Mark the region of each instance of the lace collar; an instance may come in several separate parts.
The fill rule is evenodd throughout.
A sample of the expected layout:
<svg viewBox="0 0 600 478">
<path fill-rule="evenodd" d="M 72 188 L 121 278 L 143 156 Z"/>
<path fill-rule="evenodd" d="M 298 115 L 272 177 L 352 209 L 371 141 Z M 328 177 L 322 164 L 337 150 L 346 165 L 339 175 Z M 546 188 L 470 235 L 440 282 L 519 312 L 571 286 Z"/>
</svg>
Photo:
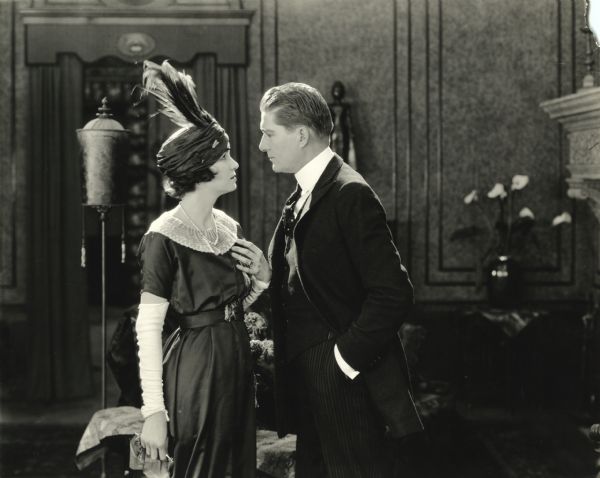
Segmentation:
<svg viewBox="0 0 600 478">
<path fill-rule="evenodd" d="M 179 244 L 197 251 L 210 253 L 221 255 L 228 251 L 233 245 L 237 239 L 237 231 L 238 225 L 236 221 L 220 210 L 213 208 L 213 213 L 217 230 L 218 238 L 216 245 L 211 245 L 201 233 L 192 226 L 185 222 L 175 216 L 178 207 L 165 212 L 150 225 L 148 232 L 157 232 L 162 234 Z"/>
</svg>

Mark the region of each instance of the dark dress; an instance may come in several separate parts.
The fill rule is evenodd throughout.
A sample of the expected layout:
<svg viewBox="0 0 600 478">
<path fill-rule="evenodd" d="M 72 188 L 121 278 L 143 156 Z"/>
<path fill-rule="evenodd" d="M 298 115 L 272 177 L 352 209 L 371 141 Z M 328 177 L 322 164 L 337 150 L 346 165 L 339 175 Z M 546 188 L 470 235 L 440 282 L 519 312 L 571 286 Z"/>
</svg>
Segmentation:
<svg viewBox="0 0 600 478">
<path fill-rule="evenodd" d="M 163 373 L 165 402 L 169 417 L 169 448 L 174 461 L 172 476 L 178 478 L 218 478 L 228 476 L 235 478 L 254 477 L 256 465 L 254 383 L 248 333 L 242 320 L 222 321 L 206 327 L 177 329 L 169 339 L 163 353 Z M 236 262 L 229 250 L 220 255 L 192 249 L 181 244 L 159 231 L 169 228 L 151 227 L 142 240 L 139 251 L 142 268 L 142 290 L 169 299 L 169 315 L 183 316 L 220 308 L 236 299 L 242 299 L 248 293 L 248 281 L 235 266 Z M 169 211 L 167 219 L 171 226 L 178 222 Z"/>
</svg>

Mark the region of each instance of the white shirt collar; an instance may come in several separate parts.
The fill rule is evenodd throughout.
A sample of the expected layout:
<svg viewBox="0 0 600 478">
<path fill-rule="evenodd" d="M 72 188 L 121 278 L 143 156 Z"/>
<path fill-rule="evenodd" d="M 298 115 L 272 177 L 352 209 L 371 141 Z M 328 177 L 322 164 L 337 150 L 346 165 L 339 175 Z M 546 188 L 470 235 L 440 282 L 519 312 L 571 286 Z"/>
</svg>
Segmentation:
<svg viewBox="0 0 600 478">
<path fill-rule="evenodd" d="M 330 161 L 334 155 L 333 151 L 328 146 L 320 153 L 310 161 L 295 174 L 295 178 L 302 189 L 302 193 L 305 194 L 312 191 Z"/>
</svg>

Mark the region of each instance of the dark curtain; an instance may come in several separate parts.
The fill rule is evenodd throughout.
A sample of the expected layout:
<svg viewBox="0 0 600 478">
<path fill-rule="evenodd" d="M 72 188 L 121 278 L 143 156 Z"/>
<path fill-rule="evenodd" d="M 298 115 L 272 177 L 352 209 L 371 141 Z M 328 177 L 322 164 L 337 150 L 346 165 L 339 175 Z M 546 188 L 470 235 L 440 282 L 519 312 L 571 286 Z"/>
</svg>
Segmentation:
<svg viewBox="0 0 600 478">
<path fill-rule="evenodd" d="M 249 214 L 250 168 L 248 163 L 249 155 L 247 100 L 246 83 L 246 72 L 244 68 L 228 67 L 222 67 L 217 69 L 217 115 L 230 136 L 232 157 L 237 160 L 240 166 L 238 172 L 238 188 L 235 193 L 223 197 L 223 208 L 238 219 L 243 229 L 247 232 L 249 231 Z"/>
<path fill-rule="evenodd" d="M 246 73 L 244 68 L 229 66 L 217 66 L 214 56 L 199 56 L 193 63 L 193 77 L 197 87 L 198 98 L 201 105 L 215 117 L 228 133 L 230 138 L 232 156 L 240 165 L 238 172 L 238 189 L 233 193 L 225 195 L 219 199 L 217 206 L 239 221 L 245 231 L 249 231 L 249 197 L 250 185 L 248 157 L 248 127 Z"/>
<path fill-rule="evenodd" d="M 198 56 L 193 63 L 193 78 L 196 85 L 196 90 L 198 98 L 199 104 L 214 116 L 216 116 L 217 92 L 217 71 L 216 58 L 213 56 Z"/>
<path fill-rule="evenodd" d="M 86 279 L 80 264 L 81 212 L 80 179 L 80 153 L 75 131 L 82 126 L 82 94 L 83 72 L 81 62 L 72 55 L 61 55 L 57 65 L 30 67 L 30 147 L 31 221 L 30 225 L 31 251 L 31 292 L 30 296 L 31 354 L 29 393 L 31 398 L 39 400 L 66 399 L 91 395 L 92 382 L 87 304 Z"/>
</svg>

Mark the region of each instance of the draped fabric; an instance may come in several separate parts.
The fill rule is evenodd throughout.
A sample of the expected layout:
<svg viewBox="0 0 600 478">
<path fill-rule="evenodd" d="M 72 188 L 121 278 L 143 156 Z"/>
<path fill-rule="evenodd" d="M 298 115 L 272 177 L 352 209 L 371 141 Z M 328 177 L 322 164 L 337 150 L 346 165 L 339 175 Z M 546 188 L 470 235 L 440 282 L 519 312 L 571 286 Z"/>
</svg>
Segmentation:
<svg viewBox="0 0 600 478">
<path fill-rule="evenodd" d="M 30 224 L 31 252 L 31 288 L 29 316 L 31 331 L 30 372 L 28 389 L 30 398 L 40 400 L 66 399 L 91 395 L 92 385 L 85 271 L 80 266 L 81 197 L 80 149 L 76 137 L 76 129 L 82 127 L 82 96 L 83 72 L 81 62 L 73 55 L 60 55 L 58 65 L 30 67 L 30 194 L 31 220 Z"/>
<path fill-rule="evenodd" d="M 249 145 L 248 136 L 248 125 L 246 81 L 246 72 L 244 68 L 222 67 L 217 70 L 218 93 L 216 114 L 223 127 L 228 131 L 231 142 L 231 153 L 240 165 L 238 172 L 238 188 L 235 193 L 227 195 L 222 198 L 223 209 L 238 219 L 244 230 L 249 230 L 249 209 L 250 173 L 248 149 Z"/>
<path fill-rule="evenodd" d="M 216 58 L 213 56 L 197 56 L 193 63 L 192 70 L 192 76 L 196 86 L 196 90 L 199 104 L 211 114 L 224 126 L 221 122 L 221 118 L 216 117 L 217 91 L 217 71 Z"/>
<path fill-rule="evenodd" d="M 200 56 L 195 59 L 192 67 L 193 77 L 197 87 L 197 93 L 200 104 L 215 117 L 228 133 L 231 144 L 231 155 L 241 165 L 238 174 L 238 189 L 234 192 L 221 197 L 218 202 L 217 206 L 239 221 L 244 230 L 248 230 L 249 212 L 250 168 L 248 162 L 248 123 L 246 77 L 246 72 L 244 68 L 229 66 L 218 66 L 214 56 Z"/>
<path fill-rule="evenodd" d="M 45 400 L 73 398 L 92 394 L 92 384 L 85 270 L 80 268 L 81 198 L 81 157 L 75 131 L 83 126 L 83 64 L 73 55 L 60 55 L 57 65 L 30 66 L 30 195 L 31 281 L 30 308 L 31 342 L 29 392 L 31 398 Z M 239 221 L 244 229 L 248 230 L 250 171 L 247 161 L 248 127 L 246 73 L 243 68 L 217 65 L 215 56 L 197 56 L 190 71 L 196 83 L 199 101 L 226 129 L 231 139 L 232 155 L 240 164 L 238 190 L 221 198 L 217 205 Z M 151 123 L 155 138 L 166 138 L 173 129 L 168 120 L 157 117 Z"/>
</svg>

